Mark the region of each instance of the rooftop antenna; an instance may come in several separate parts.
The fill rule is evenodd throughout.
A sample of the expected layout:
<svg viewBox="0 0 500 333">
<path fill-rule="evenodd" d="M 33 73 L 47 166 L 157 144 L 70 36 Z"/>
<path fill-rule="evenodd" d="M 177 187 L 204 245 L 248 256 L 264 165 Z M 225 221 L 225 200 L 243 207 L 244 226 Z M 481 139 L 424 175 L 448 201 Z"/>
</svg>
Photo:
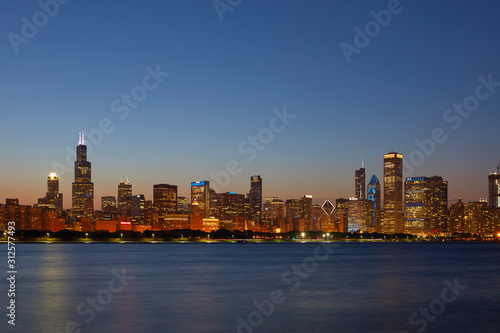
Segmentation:
<svg viewBox="0 0 500 333">
<path fill-rule="evenodd" d="M 123 176 L 121 176 L 121 183 L 123 183 Z"/>
<path fill-rule="evenodd" d="M 364 170 L 364 158 L 362 155 L 362 167 Z"/>
<path fill-rule="evenodd" d="M 79 132 L 79 136 L 78 145 L 85 145 L 84 131 L 80 126 Z"/>
<path fill-rule="evenodd" d="M 498 164 L 497 167 L 497 173 L 499 173 L 500 175 L 500 164 Z"/>
</svg>

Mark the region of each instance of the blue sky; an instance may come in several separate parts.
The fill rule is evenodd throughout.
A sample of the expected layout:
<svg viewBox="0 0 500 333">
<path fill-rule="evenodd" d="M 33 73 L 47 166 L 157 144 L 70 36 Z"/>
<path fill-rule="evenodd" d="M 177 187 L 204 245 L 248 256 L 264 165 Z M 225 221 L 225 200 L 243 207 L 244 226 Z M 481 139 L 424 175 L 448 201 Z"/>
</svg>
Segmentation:
<svg viewBox="0 0 500 333">
<path fill-rule="evenodd" d="M 354 172 L 364 158 L 369 180 L 373 170 L 382 182 L 383 154 L 394 149 L 407 157 L 418 148 L 414 141 L 428 139 L 435 128 L 442 128 L 447 136 L 414 172 L 414 176 L 440 175 L 450 182 L 450 199 L 476 200 L 487 195 L 487 176 L 500 161 L 498 134 L 500 90 L 494 92 L 455 130 L 442 118 L 445 111 L 474 93 L 480 76 L 500 81 L 500 44 L 495 41 L 500 32 L 500 4 L 496 1 L 401 1 L 399 14 L 391 14 L 391 21 L 347 62 L 339 46 L 343 42 L 354 45 L 355 26 L 362 28 L 375 18 L 369 12 L 387 9 L 388 1 L 243 1 L 220 19 L 211 1 L 91 1 L 73 0 L 59 8 L 59 12 L 15 53 L 7 34 L 12 33 L 22 36 L 23 16 L 30 21 L 42 7 L 35 1 L 0 1 L 0 52 L 1 80 L 0 200 L 17 196 L 23 204 L 32 204 L 46 192 L 46 178 L 54 162 L 65 164 L 66 146 L 76 147 L 80 126 L 89 131 L 98 128 L 101 119 L 109 119 L 115 127 L 90 154 L 96 201 L 105 195 L 115 195 L 121 176 L 129 176 L 135 194 L 144 194 L 151 200 L 153 183 L 178 184 L 180 195 L 189 196 L 190 181 L 210 179 L 209 172 L 224 170 L 228 161 L 236 160 L 242 171 L 231 179 L 223 191 L 248 192 L 251 175 L 259 174 L 263 177 L 264 196 L 278 196 L 285 199 L 311 194 L 318 200 L 354 196 Z M 268 126 L 274 115 L 273 110 L 285 108 L 296 117 L 249 163 L 238 151 L 238 145 Z M 157 67 L 169 74 L 123 121 L 110 107 L 113 101 L 142 83 L 149 67 Z M 62 174 L 61 189 L 65 196 L 65 207 L 70 207 L 72 173 Z"/>
</svg>

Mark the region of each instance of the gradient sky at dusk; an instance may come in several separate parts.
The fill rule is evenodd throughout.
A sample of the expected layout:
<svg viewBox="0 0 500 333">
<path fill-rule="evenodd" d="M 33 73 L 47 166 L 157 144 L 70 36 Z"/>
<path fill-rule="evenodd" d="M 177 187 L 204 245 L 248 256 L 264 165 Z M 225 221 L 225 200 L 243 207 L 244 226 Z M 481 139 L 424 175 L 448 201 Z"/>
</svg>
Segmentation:
<svg viewBox="0 0 500 333">
<path fill-rule="evenodd" d="M 500 19 L 500 1 L 401 1 L 402 10 L 348 64 L 339 46 L 342 41 L 353 45 L 354 26 L 363 27 L 374 18 L 369 13 L 387 8 L 387 1 L 244 1 L 220 20 L 211 1 L 92 1 L 74 0 L 60 7 L 59 12 L 15 53 L 7 36 L 11 32 L 21 35 L 24 15 L 30 20 L 41 9 L 36 1 L 0 1 L 1 118 L 0 127 L 0 202 L 15 196 L 24 204 L 33 204 L 46 192 L 46 179 L 55 161 L 66 165 L 66 146 L 76 147 L 80 126 L 88 132 L 98 127 L 102 119 L 109 118 L 115 127 L 90 154 L 97 210 L 103 195 L 116 195 L 120 177 L 129 176 L 135 194 L 144 194 L 151 200 L 153 183 L 178 184 L 180 195 L 189 196 L 190 181 L 210 179 L 209 172 L 222 171 L 229 160 L 239 161 L 242 170 L 223 191 L 248 192 L 252 175 L 259 174 L 263 179 L 263 195 L 288 199 L 310 194 L 318 200 L 354 196 L 354 172 L 364 158 L 368 181 L 373 171 L 383 181 L 383 154 L 393 149 L 407 158 L 417 147 L 414 141 L 429 138 L 434 128 L 442 128 L 448 138 L 414 171 L 413 176 L 442 176 L 449 181 L 449 198 L 471 200 L 487 196 L 487 177 L 500 161 L 498 126 L 500 122 L 500 86 L 455 130 L 442 118 L 445 111 L 474 93 L 480 75 L 500 82 Z M 113 101 L 142 83 L 147 66 L 155 67 L 171 74 L 122 120 L 110 107 Z M 274 109 L 282 109 L 297 116 L 250 162 L 236 150 L 239 144 L 269 125 Z M 61 186 L 65 208 L 71 207 L 71 172 L 61 175 Z"/>
</svg>

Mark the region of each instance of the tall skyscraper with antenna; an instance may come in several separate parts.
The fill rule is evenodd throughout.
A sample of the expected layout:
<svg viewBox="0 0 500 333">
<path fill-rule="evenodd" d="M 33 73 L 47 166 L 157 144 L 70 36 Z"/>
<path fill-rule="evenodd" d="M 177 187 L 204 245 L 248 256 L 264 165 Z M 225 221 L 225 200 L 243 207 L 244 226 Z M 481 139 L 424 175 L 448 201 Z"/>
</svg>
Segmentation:
<svg viewBox="0 0 500 333">
<path fill-rule="evenodd" d="M 355 170 L 355 197 L 360 200 L 364 200 L 365 199 L 366 187 L 366 183 L 365 179 L 366 175 L 365 174 L 364 162 L 362 159 L 362 166 L 359 170 Z"/>
<path fill-rule="evenodd" d="M 85 144 L 84 130 L 80 130 L 78 144 L 76 153 L 76 157 L 74 175 L 74 181 L 72 184 L 72 216 L 75 220 L 81 217 L 92 217 L 94 209 L 94 185 L 91 181 L 91 163 L 87 159 L 87 147 Z"/>
<path fill-rule="evenodd" d="M 131 216 L 132 193 L 132 186 L 129 181 L 129 177 L 126 177 L 126 181 L 124 182 L 122 177 L 120 183 L 118 187 L 117 208 L 122 217 L 130 218 Z"/>
</svg>

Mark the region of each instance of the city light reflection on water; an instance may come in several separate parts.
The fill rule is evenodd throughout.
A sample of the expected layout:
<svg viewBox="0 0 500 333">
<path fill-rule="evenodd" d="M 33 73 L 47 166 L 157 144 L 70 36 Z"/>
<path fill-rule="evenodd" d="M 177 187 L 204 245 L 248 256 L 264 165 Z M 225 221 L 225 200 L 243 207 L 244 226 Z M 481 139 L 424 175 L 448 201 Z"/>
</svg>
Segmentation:
<svg viewBox="0 0 500 333">
<path fill-rule="evenodd" d="M 496 332 L 495 322 L 500 306 L 494 295 L 500 295 L 500 267 L 498 260 L 500 244 L 400 244 L 378 243 L 341 243 L 327 261 L 319 262 L 316 270 L 300 280 L 300 286 L 293 290 L 282 275 L 314 253 L 317 243 L 268 244 L 257 244 L 99 244 L 18 244 L 19 282 L 16 297 L 18 314 L 15 332 L 65 332 L 66 324 L 73 322 L 84 332 L 237 332 L 238 318 L 245 320 L 256 309 L 255 302 L 265 302 L 273 290 L 281 290 L 286 299 L 282 304 L 274 306 L 272 315 L 263 317 L 262 323 L 254 332 L 415 332 L 418 327 L 409 325 L 408 316 L 439 296 L 445 279 L 452 280 L 456 277 L 469 288 L 433 322 L 429 324 L 425 332 Z M 112 269 L 134 278 L 121 291 L 112 294 L 113 299 L 88 323 L 89 316 L 76 313 L 77 306 L 109 288 L 109 283 L 114 277 Z"/>
</svg>

